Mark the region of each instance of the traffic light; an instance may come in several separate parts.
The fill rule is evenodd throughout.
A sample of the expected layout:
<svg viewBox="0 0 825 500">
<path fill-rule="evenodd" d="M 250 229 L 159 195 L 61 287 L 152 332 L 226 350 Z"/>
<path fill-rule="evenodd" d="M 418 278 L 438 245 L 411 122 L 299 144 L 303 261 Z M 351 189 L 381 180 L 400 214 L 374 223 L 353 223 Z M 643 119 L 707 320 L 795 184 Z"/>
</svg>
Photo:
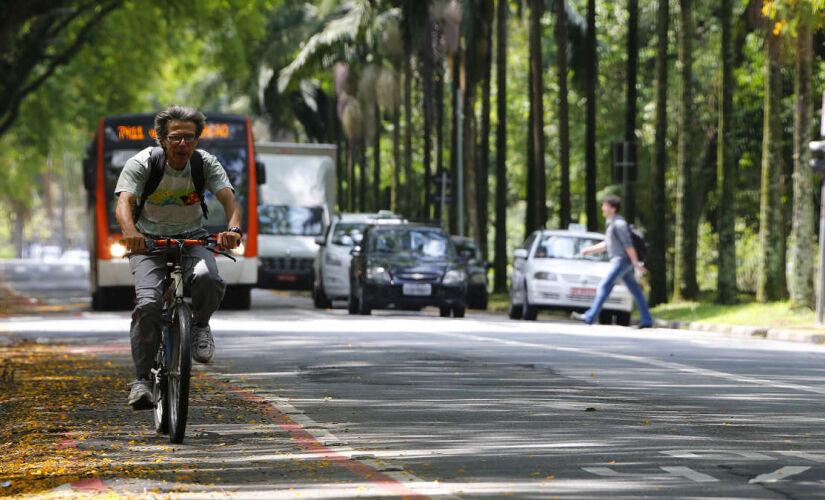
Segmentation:
<svg viewBox="0 0 825 500">
<path fill-rule="evenodd" d="M 821 141 L 813 141 L 809 142 L 809 149 L 811 153 L 811 157 L 809 164 L 814 173 L 825 176 L 825 140 Z"/>
</svg>

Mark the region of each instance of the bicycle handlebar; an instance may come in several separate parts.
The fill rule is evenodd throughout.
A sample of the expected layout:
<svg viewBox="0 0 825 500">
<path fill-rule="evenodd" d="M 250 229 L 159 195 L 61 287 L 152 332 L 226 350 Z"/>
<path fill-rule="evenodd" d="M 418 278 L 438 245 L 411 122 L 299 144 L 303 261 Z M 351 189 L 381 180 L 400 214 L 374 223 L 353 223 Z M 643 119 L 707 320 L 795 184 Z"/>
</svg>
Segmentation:
<svg viewBox="0 0 825 500">
<path fill-rule="evenodd" d="M 161 250 L 171 248 L 176 246 L 180 248 L 187 246 L 193 246 L 198 245 L 202 246 L 216 254 L 219 254 L 227 257 L 234 261 L 237 261 L 233 255 L 219 245 L 213 235 L 200 239 L 186 239 L 164 238 L 154 239 L 148 238 L 144 240 L 145 244 L 145 249 L 141 251 L 133 251 L 128 254 L 133 254 L 150 253 L 156 250 Z"/>
</svg>

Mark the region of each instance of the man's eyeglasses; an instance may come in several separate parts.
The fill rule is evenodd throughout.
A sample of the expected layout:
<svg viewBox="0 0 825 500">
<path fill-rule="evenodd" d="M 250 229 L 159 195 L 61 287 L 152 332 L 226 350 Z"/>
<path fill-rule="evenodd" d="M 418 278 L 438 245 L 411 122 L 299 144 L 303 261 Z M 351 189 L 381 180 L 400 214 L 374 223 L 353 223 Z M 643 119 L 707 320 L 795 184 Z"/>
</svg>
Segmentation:
<svg viewBox="0 0 825 500">
<path fill-rule="evenodd" d="M 175 134 L 173 135 L 168 135 L 167 138 L 172 144 L 179 144 L 183 140 L 185 144 L 190 144 L 194 142 L 196 138 L 194 134 L 187 134 L 179 135 Z"/>
</svg>

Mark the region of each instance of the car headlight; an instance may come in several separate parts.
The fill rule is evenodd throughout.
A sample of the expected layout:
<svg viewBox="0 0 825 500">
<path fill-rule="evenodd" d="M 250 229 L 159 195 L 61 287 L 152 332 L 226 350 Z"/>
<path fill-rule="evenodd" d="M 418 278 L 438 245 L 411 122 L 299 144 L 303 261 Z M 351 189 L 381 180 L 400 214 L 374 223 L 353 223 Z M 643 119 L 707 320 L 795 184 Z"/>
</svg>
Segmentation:
<svg viewBox="0 0 825 500">
<path fill-rule="evenodd" d="M 327 252 L 325 255 L 324 260 L 327 265 L 336 266 L 343 266 L 343 261 L 337 257 Z"/>
<path fill-rule="evenodd" d="M 377 266 L 367 268 L 366 276 L 366 280 L 374 283 L 385 284 L 389 284 L 391 281 L 390 276 L 385 267 Z"/>
<path fill-rule="evenodd" d="M 121 258 L 125 256 L 127 250 L 125 246 L 118 242 L 114 242 L 110 247 L 110 253 L 113 258 Z"/>
<path fill-rule="evenodd" d="M 537 280 L 556 281 L 558 280 L 558 276 L 554 273 L 548 272 L 537 272 L 532 276 Z"/>
<path fill-rule="evenodd" d="M 464 282 L 466 278 L 466 273 L 461 270 L 452 269 L 446 272 L 442 281 L 443 284 L 446 285 L 458 284 Z"/>
</svg>

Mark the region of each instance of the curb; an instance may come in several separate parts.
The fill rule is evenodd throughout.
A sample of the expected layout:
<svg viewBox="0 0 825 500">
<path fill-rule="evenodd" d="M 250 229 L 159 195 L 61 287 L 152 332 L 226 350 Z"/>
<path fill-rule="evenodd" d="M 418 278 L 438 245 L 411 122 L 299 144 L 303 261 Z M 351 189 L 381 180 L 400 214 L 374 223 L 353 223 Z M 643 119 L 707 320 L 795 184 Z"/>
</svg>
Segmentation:
<svg viewBox="0 0 825 500">
<path fill-rule="evenodd" d="M 659 328 L 681 329 L 685 330 L 709 332 L 717 333 L 734 337 L 747 338 L 761 338 L 775 340 L 802 342 L 818 344 L 825 344 L 825 329 L 809 330 L 794 330 L 749 326 L 680 321 L 654 320 L 655 326 Z"/>
</svg>

